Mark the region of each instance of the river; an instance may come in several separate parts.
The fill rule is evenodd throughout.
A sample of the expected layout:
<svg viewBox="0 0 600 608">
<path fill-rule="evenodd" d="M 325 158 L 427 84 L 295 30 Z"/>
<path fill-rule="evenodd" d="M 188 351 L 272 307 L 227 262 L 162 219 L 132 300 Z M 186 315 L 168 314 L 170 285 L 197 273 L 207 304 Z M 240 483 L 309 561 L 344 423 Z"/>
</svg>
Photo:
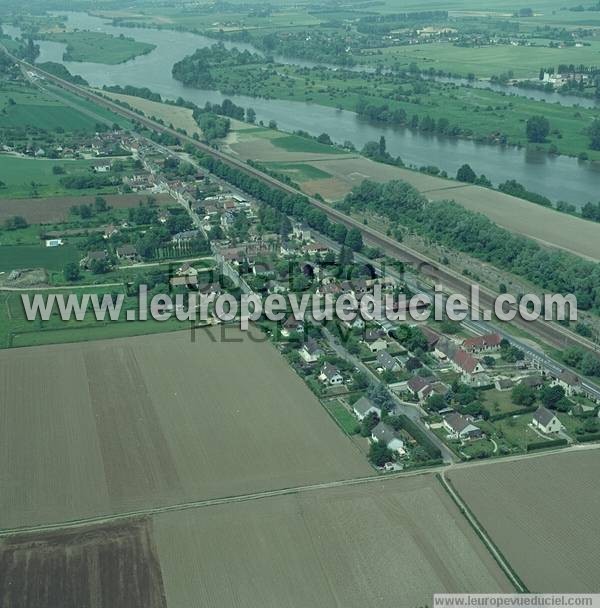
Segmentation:
<svg viewBox="0 0 600 608">
<path fill-rule="evenodd" d="M 118 65 L 62 61 L 65 44 L 39 40 L 40 56 L 37 62 L 52 61 L 62 63 L 74 74 L 81 75 L 93 86 L 113 85 L 147 87 L 169 99 L 183 98 L 202 106 L 207 101 L 220 103 L 226 96 L 240 106 L 255 108 L 258 120 L 275 120 L 281 129 L 291 131 L 301 129 L 315 135 L 326 132 L 337 142 L 352 141 L 359 149 L 368 141 L 378 141 L 381 135 L 385 136 L 389 152 L 395 156 L 399 155 L 405 163 L 418 166 L 435 165 L 453 175 L 463 163 L 469 163 L 478 174 L 484 174 L 495 184 L 514 178 L 530 190 L 543 194 L 554 201 L 563 200 L 579 206 L 600 199 L 600 163 L 583 162 L 576 159 L 506 146 L 479 144 L 473 141 L 427 134 L 402 127 L 397 127 L 366 121 L 352 112 L 309 103 L 253 98 L 241 95 L 223 95 L 218 92 L 186 87 L 171 77 L 172 65 L 198 48 L 215 44 L 213 39 L 190 33 L 142 28 L 116 27 L 106 20 L 83 13 L 60 12 L 68 16 L 69 27 L 127 36 L 156 45 L 156 49 L 150 53 Z M 226 46 L 254 51 L 252 45 L 226 42 Z M 19 33 L 16 28 L 4 26 L 6 33 L 13 36 Z M 290 63 L 292 60 L 279 57 L 279 61 Z M 533 96 L 539 91 L 526 91 Z M 296 64 L 312 65 L 294 60 Z"/>
</svg>

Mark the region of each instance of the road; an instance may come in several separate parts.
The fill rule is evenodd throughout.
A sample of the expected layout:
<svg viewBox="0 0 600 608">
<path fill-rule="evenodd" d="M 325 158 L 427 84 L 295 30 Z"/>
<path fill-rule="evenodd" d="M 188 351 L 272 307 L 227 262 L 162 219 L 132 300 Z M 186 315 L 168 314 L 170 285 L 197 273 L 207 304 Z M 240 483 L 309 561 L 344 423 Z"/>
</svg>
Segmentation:
<svg viewBox="0 0 600 608">
<path fill-rule="evenodd" d="M 439 266 L 435 260 L 400 243 L 378 231 L 352 218 L 317 199 L 304 195 L 309 203 L 323 211 L 331 220 L 361 231 L 366 242 L 379 248 L 391 257 L 404 261 L 426 275 L 434 282 L 444 286 L 445 291 L 463 294 L 469 298 L 472 284 L 460 274 L 444 266 Z M 169 134 L 177 138 L 182 142 L 281 191 L 295 195 L 300 194 L 298 190 L 262 172 L 242 161 L 125 108 L 87 89 L 63 80 L 15 57 L 0 44 L 0 49 L 21 66 L 41 76 L 46 80 L 131 120 L 135 121 L 156 132 Z M 535 321 L 526 321 L 517 315 L 512 323 L 548 345 L 560 349 L 575 346 L 596 354 L 599 347 L 588 339 L 578 335 L 555 323 L 539 319 Z M 482 286 L 480 290 L 480 308 L 493 310 L 495 298 L 499 295 Z M 525 346 L 524 351 L 532 355 L 535 360 L 549 364 L 548 370 L 564 368 L 542 353 L 533 353 L 530 347 Z M 585 379 L 583 386 L 594 398 L 600 398 L 600 385 Z"/>
<path fill-rule="evenodd" d="M 425 413 L 418 405 L 409 403 L 403 401 L 395 394 L 391 391 L 388 391 L 396 403 L 393 413 L 397 415 L 402 414 L 414 421 L 429 438 L 441 451 L 443 460 L 447 464 L 458 462 L 458 458 L 454 454 L 432 431 L 425 426 L 422 417 Z M 375 383 L 383 385 L 387 389 L 387 385 L 357 357 L 348 352 L 346 348 L 325 328 L 323 328 L 323 333 L 329 344 L 338 357 L 347 361 L 362 372 Z"/>
</svg>

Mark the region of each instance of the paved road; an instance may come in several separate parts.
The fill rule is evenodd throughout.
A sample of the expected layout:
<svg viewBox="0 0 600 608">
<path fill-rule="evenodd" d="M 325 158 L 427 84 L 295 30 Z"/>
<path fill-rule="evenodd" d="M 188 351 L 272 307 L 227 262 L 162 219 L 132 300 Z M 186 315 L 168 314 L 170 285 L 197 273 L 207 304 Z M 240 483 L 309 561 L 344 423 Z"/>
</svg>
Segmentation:
<svg viewBox="0 0 600 608">
<path fill-rule="evenodd" d="M 413 420 L 440 450 L 445 463 L 450 464 L 458 461 L 458 459 L 450 449 L 429 429 L 425 425 L 421 417 L 426 413 L 417 405 L 409 403 L 403 401 L 391 391 L 389 391 L 396 404 L 393 414 L 402 414 Z M 357 357 L 348 352 L 347 350 L 327 329 L 323 328 L 323 332 L 330 346 L 340 358 L 344 359 L 363 372 L 369 378 L 377 384 L 381 384 L 387 388 L 384 382 Z"/>
</svg>

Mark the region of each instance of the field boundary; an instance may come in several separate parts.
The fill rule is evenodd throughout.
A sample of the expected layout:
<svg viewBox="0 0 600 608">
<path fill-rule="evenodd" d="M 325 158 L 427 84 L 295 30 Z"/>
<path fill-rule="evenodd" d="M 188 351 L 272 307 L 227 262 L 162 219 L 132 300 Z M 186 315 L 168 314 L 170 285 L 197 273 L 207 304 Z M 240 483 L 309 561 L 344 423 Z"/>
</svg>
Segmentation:
<svg viewBox="0 0 600 608">
<path fill-rule="evenodd" d="M 481 540 L 499 566 L 519 593 L 530 593 L 525 584 L 504 555 L 493 541 L 488 533 L 455 488 L 450 480 L 446 478 L 445 471 L 434 475 L 470 525 L 475 533 Z"/>
</svg>

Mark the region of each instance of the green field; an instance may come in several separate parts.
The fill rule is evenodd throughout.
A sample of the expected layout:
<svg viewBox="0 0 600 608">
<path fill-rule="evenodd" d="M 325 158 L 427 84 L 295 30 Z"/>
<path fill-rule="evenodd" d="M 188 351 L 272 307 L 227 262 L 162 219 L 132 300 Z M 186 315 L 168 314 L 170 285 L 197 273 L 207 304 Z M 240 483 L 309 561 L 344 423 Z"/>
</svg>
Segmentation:
<svg viewBox="0 0 600 608">
<path fill-rule="evenodd" d="M 286 150 L 287 152 L 310 153 L 320 154 L 345 153 L 340 150 L 338 151 L 329 146 L 310 139 L 294 135 L 289 135 L 287 136 L 273 138 L 272 143 L 277 147 Z"/>
<path fill-rule="evenodd" d="M 1 180 L 4 184 L 0 189 L 0 198 L 43 197 L 70 194 L 90 194 L 90 190 L 68 190 L 60 183 L 60 179 L 68 175 L 85 175 L 89 174 L 92 161 L 84 160 L 54 160 L 23 158 L 4 155 L 0 155 L 0 170 Z M 62 167 L 66 173 L 62 175 L 55 175 L 52 168 L 56 166 Z M 103 191 L 115 191 L 115 187 L 101 190 Z"/>
<path fill-rule="evenodd" d="M 352 435 L 354 434 L 358 423 L 357 419 L 353 416 L 343 404 L 337 400 L 333 400 L 324 402 L 325 407 L 345 433 Z"/>
<path fill-rule="evenodd" d="M 114 36 L 98 32 L 78 31 L 46 34 L 44 38 L 66 44 L 67 48 L 64 54 L 64 60 L 71 61 L 102 63 L 111 65 L 125 62 L 138 56 L 151 52 L 156 47 L 151 44 L 136 41 L 130 38 Z"/>
<path fill-rule="evenodd" d="M 67 262 L 79 261 L 83 255 L 76 249 L 67 245 L 65 246 L 48 248 L 40 245 L 10 245 L 0 247 L 0 272 L 7 272 L 17 269 L 44 268 L 48 270 L 61 270 Z"/>
<path fill-rule="evenodd" d="M 332 175 L 314 166 L 300 163 L 284 163 L 272 162 L 265 165 L 272 170 L 287 175 L 295 181 L 305 181 L 331 178 Z M 274 144 L 277 140 L 273 140 Z"/>
<path fill-rule="evenodd" d="M 475 47 L 460 47 L 444 42 L 440 43 L 393 47 L 374 50 L 371 55 L 361 57 L 366 64 L 375 64 L 402 69 L 415 62 L 421 70 L 433 69 L 465 76 L 471 73 L 480 78 L 486 78 L 512 70 L 516 78 L 536 78 L 541 67 L 556 66 L 560 64 L 593 65 L 600 63 L 600 42 L 592 41 L 590 47 L 551 48 L 547 46 L 514 46 L 509 44 Z"/>
<path fill-rule="evenodd" d="M 51 94 L 29 86 L 12 83 L 2 83 L 0 90 L 0 128 L 30 128 L 56 131 L 94 133 L 96 129 L 97 120 L 73 108 L 57 99 Z"/>
</svg>

